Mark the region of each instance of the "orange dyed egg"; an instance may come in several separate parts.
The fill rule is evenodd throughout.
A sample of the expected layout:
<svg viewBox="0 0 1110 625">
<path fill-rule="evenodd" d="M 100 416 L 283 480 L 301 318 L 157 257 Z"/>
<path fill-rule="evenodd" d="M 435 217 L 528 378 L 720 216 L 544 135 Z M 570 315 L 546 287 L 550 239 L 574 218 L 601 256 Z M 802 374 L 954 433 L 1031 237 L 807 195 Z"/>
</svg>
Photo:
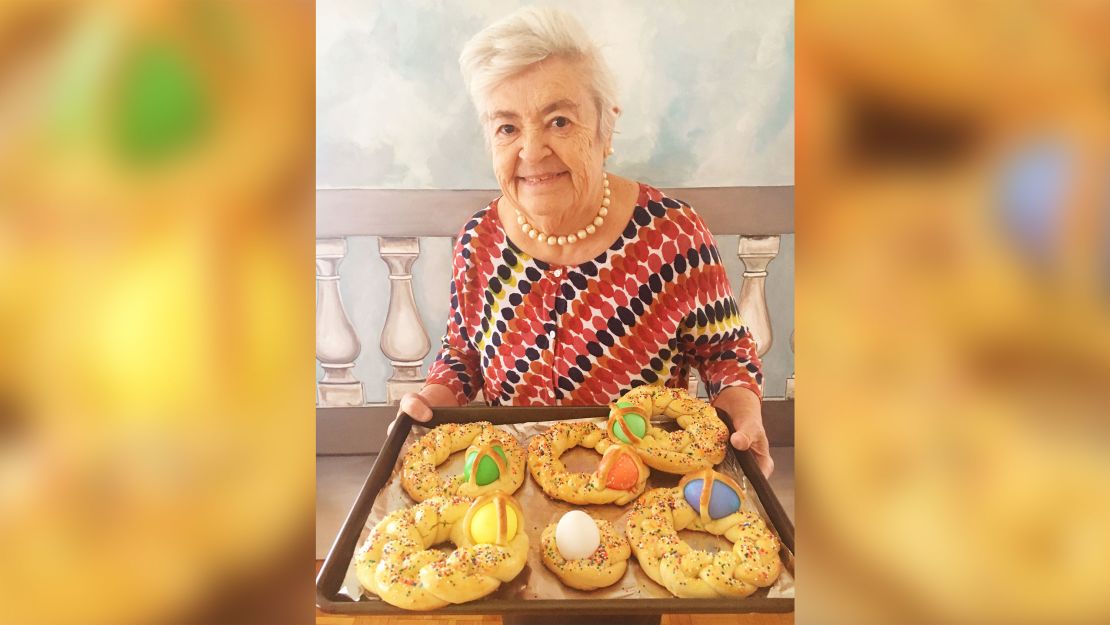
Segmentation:
<svg viewBox="0 0 1110 625">
<path fill-rule="evenodd" d="M 639 477 L 639 471 L 634 461 L 626 454 L 621 454 L 613 464 L 607 476 L 606 487 L 617 490 L 629 490 L 637 484 Z"/>
</svg>

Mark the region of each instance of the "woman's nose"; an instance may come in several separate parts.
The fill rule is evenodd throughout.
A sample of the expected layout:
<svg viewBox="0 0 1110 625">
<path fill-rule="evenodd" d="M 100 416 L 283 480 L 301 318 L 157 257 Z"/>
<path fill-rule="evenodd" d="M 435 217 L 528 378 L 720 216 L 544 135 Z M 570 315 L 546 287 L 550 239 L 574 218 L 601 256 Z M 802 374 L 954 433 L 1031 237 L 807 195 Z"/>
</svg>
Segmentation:
<svg viewBox="0 0 1110 625">
<path fill-rule="evenodd" d="M 550 150 L 542 132 L 528 131 L 523 132 L 523 141 L 520 153 L 520 159 L 525 162 L 538 162 L 542 160 L 550 154 Z"/>
</svg>

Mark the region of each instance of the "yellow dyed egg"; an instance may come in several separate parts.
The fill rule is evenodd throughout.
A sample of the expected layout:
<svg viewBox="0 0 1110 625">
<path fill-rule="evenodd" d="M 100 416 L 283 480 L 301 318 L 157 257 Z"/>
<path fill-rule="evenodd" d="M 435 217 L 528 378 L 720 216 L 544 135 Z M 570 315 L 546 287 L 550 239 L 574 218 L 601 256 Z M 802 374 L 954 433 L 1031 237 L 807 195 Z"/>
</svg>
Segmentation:
<svg viewBox="0 0 1110 625">
<path fill-rule="evenodd" d="M 472 540 L 476 543 L 497 543 L 498 512 L 495 503 L 491 502 L 476 510 L 471 520 L 470 531 Z M 519 524 L 518 516 L 514 508 L 505 505 L 506 521 L 506 541 L 511 540 L 516 534 Z"/>
</svg>

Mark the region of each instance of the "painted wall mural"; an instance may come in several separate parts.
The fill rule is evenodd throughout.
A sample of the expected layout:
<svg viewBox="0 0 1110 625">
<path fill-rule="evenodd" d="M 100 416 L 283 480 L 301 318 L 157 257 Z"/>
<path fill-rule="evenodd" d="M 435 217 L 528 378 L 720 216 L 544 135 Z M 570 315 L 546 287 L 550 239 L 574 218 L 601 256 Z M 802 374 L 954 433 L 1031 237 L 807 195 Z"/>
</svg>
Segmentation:
<svg viewBox="0 0 1110 625">
<path fill-rule="evenodd" d="M 610 0 L 603 2 L 571 1 L 558 4 L 576 15 L 599 44 L 617 77 L 623 106 L 611 166 L 614 171 L 659 186 L 793 185 L 793 5 L 779 0 L 701 0 L 697 2 Z M 321 188 L 496 188 L 478 124 L 458 71 L 457 58 L 464 43 L 481 28 L 527 3 L 504 0 L 453 2 L 434 0 L 323 0 L 317 4 L 317 186 Z"/>
</svg>

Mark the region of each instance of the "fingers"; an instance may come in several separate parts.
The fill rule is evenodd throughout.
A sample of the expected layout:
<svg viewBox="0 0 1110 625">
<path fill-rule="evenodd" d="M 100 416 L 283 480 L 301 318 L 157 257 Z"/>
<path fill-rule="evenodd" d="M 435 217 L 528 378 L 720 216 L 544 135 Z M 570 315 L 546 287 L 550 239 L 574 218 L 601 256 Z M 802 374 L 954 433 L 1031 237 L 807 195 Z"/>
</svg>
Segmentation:
<svg viewBox="0 0 1110 625">
<path fill-rule="evenodd" d="M 427 422 L 433 417 L 432 409 L 424 398 L 416 393 L 406 393 L 399 402 L 399 407 L 396 417 L 388 424 L 386 436 L 389 436 L 397 423 L 402 412 L 407 414 L 415 420 L 419 422 Z"/>
<path fill-rule="evenodd" d="M 407 414 L 415 420 L 421 422 L 428 422 L 432 417 L 432 410 L 424 398 L 415 393 L 407 393 L 400 399 L 399 406 L 398 417 L 402 411 Z"/>
<path fill-rule="evenodd" d="M 751 450 L 764 477 L 770 477 L 774 469 L 774 462 L 769 451 L 769 442 L 764 431 L 760 430 L 754 434 L 738 431 L 733 433 L 730 439 L 732 446 L 739 450 Z"/>
<path fill-rule="evenodd" d="M 750 437 L 744 432 L 737 431 L 732 434 L 730 441 L 733 447 L 739 450 L 746 450 L 751 447 L 752 441 Z"/>
<path fill-rule="evenodd" d="M 753 452 L 756 458 L 759 467 L 765 478 L 769 478 L 774 470 L 774 459 L 770 456 L 769 451 L 763 452 L 758 451 L 753 448 Z"/>
</svg>

